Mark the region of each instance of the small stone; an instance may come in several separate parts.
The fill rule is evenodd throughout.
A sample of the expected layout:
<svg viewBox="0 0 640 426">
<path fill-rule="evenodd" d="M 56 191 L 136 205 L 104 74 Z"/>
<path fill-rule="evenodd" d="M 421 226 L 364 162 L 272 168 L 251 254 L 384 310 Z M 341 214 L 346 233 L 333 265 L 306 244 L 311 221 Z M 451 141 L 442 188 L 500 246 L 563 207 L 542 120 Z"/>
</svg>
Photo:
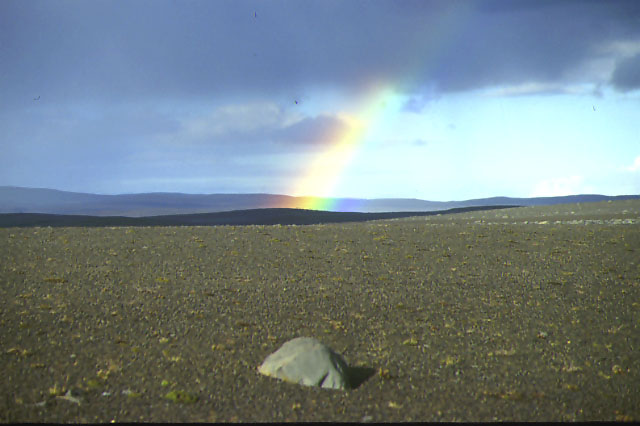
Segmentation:
<svg viewBox="0 0 640 426">
<path fill-rule="evenodd" d="M 73 394 L 71 389 L 70 389 L 63 395 L 61 396 L 59 395 L 55 397 L 62 400 L 65 400 L 76 404 L 79 405 L 81 404 L 81 400 L 78 396 Z M 73 392 L 76 393 L 78 392 Z"/>
<path fill-rule="evenodd" d="M 332 389 L 347 389 L 351 387 L 348 375 L 349 368 L 341 355 L 335 352 L 330 348 L 313 338 L 305 337 L 299 337 L 286 342 L 281 348 L 267 357 L 258 370 L 261 374 L 283 380 L 292 383 L 308 386 L 317 386 Z"/>
</svg>

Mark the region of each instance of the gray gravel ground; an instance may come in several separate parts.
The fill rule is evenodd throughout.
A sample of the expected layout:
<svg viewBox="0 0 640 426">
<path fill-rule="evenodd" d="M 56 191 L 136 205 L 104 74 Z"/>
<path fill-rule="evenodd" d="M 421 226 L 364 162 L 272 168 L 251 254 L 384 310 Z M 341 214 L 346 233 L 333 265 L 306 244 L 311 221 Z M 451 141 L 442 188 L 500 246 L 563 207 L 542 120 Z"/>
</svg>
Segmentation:
<svg viewBox="0 0 640 426">
<path fill-rule="evenodd" d="M 121 228 L 0 228 L 0 357 L 3 372 L 0 384 L 0 420 L 4 422 L 224 421 L 508 421 L 640 420 L 640 200 L 489 211 L 352 224 L 289 226 Z M 297 336 L 314 336 L 342 354 L 349 364 L 371 374 L 356 390 L 342 391 L 303 387 L 259 375 L 257 365 L 285 342 Z"/>
</svg>

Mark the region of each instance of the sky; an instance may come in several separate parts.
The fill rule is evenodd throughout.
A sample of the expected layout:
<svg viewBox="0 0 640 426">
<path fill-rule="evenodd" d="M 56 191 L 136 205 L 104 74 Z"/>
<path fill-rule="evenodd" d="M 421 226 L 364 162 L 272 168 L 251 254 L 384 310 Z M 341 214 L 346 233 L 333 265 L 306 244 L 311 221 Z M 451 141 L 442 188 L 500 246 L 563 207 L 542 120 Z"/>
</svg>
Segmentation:
<svg viewBox="0 0 640 426">
<path fill-rule="evenodd" d="M 640 194 L 640 1 L 450 0 L 429 1 L 295 0 L 104 0 L 1 0 L 0 13 L 0 184 L 106 194 L 153 192 L 213 193 L 264 193 L 322 197 L 401 198 L 447 201 L 499 196 L 530 197 L 594 193 L 608 195 Z"/>
</svg>

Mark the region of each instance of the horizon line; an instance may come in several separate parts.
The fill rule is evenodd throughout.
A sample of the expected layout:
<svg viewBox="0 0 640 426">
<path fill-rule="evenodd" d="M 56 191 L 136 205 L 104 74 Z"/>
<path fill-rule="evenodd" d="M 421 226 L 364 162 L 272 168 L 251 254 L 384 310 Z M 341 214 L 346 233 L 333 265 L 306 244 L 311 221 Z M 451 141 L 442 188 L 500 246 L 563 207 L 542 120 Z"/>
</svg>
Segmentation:
<svg viewBox="0 0 640 426">
<path fill-rule="evenodd" d="M 297 199 L 358 200 L 364 200 L 368 201 L 377 200 L 412 200 L 445 203 L 500 198 L 523 199 L 555 198 L 585 196 L 621 197 L 626 196 L 640 196 L 640 194 L 615 194 L 615 195 L 599 193 L 583 193 L 559 195 L 525 196 L 516 196 L 498 195 L 461 199 L 437 200 L 413 197 L 400 197 L 384 196 L 372 198 L 366 197 L 345 196 L 329 197 L 310 195 L 292 195 L 279 193 L 263 192 L 198 192 L 194 193 L 188 192 L 162 191 L 112 193 L 89 192 L 45 187 L 33 187 L 13 185 L 0 185 L 0 188 L 11 188 L 32 190 L 46 190 L 71 193 L 104 196 L 139 195 L 152 194 L 200 195 L 261 195 L 287 197 Z"/>
</svg>

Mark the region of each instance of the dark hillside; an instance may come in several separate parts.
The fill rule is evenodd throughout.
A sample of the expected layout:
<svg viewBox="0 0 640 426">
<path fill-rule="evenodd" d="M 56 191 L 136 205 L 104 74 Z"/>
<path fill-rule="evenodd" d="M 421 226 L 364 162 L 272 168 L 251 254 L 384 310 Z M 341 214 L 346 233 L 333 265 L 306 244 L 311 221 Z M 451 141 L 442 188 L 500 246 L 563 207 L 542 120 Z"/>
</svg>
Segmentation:
<svg viewBox="0 0 640 426">
<path fill-rule="evenodd" d="M 41 214 L 35 213 L 18 213 L 0 214 L 0 227 L 30 227 L 34 226 L 69 227 L 100 227 L 123 226 L 205 226 L 228 225 L 304 225 L 328 223 L 361 222 L 375 220 L 458 213 L 472 211 L 511 208 L 518 206 L 479 206 L 477 207 L 456 208 L 443 211 L 415 212 L 360 213 L 354 212 L 336 212 L 296 209 L 280 208 L 254 209 L 223 212 L 142 217 L 68 215 Z"/>
</svg>

